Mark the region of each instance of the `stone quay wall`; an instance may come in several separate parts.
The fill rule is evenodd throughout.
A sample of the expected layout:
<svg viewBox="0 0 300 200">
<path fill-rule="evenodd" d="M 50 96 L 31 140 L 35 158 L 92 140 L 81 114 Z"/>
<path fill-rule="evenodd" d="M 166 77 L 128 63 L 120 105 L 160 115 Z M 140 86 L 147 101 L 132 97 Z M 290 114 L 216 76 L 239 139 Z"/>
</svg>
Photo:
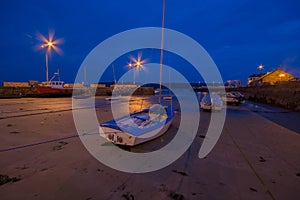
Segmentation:
<svg viewBox="0 0 300 200">
<path fill-rule="evenodd" d="M 33 97 L 38 95 L 36 88 L 32 87 L 0 87 L 0 97 L 12 97 L 16 96 L 25 97 Z"/>
<path fill-rule="evenodd" d="M 116 91 L 116 92 L 121 94 L 122 95 L 128 95 L 132 93 L 133 91 L 133 95 L 154 95 L 154 88 L 152 87 L 140 87 L 136 89 L 131 89 L 125 90 L 127 89 L 121 90 Z M 111 87 L 107 87 L 103 88 L 97 88 L 96 91 L 96 96 L 111 96 L 113 91 L 113 88 Z"/>
<path fill-rule="evenodd" d="M 274 85 L 265 86 L 249 87 L 241 87 L 237 89 L 239 91 L 244 94 L 246 99 L 256 102 L 264 103 L 274 105 L 280 106 L 285 108 L 297 111 L 300 111 L 300 82 L 282 82 L 282 83 Z"/>
<path fill-rule="evenodd" d="M 35 87 L 0 87 L 0 98 L 3 97 L 38 97 L 38 93 Z M 139 87 L 134 91 L 133 95 L 153 95 L 154 93 L 154 88 L 152 87 Z M 95 96 L 110 96 L 112 93 L 113 88 L 109 87 L 105 87 L 107 88 L 97 88 Z M 127 95 L 125 94 L 123 93 L 123 95 Z"/>
</svg>

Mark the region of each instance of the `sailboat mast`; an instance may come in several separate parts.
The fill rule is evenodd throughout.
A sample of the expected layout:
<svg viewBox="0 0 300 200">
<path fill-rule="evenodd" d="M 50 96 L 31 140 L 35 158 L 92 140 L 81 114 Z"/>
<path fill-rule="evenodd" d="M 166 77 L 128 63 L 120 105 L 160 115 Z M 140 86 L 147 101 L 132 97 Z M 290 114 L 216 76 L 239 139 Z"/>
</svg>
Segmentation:
<svg viewBox="0 0 300 200">
<path fill-rule="evenodd" d="M 164 44 L 164 18 L 165 12 L 166 0 L 163 0 L 162 15 L 162 26 L 161 39 L 161 43 L 160 60 L 160 79 L 159 84 L 160 86 L 159 91 L 160 89 L 159 96 L 159 103 L 161 103 L 161 99 L 162 85 L 162 66 L 163 60 Z"/>
<path fill-rule="evenodd" d="M 84 66 L 84 87 L 87 83 L 86 82 L 86 66 Z"/>
<path fill-rule="evenodd" d="M 115 74 L 114 65 L 112 63 L 112 67 L 114 79 L 115 88 L 116 86 L 116 78 Z"/>
<path fill-rule="evenodd" d="M 49 80 L 48 69 L 48 55 L 47 51 L 45 55 L 46 69 L 46 82 L 48 85 Z"/>
</svg>

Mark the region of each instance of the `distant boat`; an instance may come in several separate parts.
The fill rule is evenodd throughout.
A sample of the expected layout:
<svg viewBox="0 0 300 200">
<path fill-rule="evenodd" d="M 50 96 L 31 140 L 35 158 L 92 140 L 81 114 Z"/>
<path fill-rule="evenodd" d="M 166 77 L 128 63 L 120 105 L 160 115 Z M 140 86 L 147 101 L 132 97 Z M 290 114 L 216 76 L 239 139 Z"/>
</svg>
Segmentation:
<svg viewBox="0 0 300 200">
<path fill-rule="evenodd" d="M 112 70 L 114 79 L 114 83 L 115 91 L 119 93 L 118 94 L 114 96 L 112 96 L 105 98 L 107 101 L 119 100 L 121 97 L 121 96 L 120 92 L 116 86 L 117 86 L 115 73 L 114 66 L 112 63 Z"/>
<path fill-rule="evenodd" d="M 215 94 L 206 94 L 203 98 L 200 104 L 202 109 L 205 111 L 221 111 L 223 107 L 223 102 L 220 97 L 219 95 Z"/>
<path fill-rule="evenodd" d="M 173 96 L 171 95 L 166 95 L 168 96 L 163 96 L 163 99 L 166 100 L 172 100 Z"/>
<path fill-rule="evenodd" d="M 82 83 L 82 88 L 79 89 L 73 88 L 74 93 L 73 91 L 72 98 L 75 99 L 87 99 L 92 97 L 91 90 L 87 85 L 86 87 L 86 67 L 84 67 L 84 81 Z"/>
<path fill-rule="evenodd" d="M 105 100 L 109 101 L 120 100 L 121 98 L 121 96 L 113 96 L 105 98 Z"/>
<path fill-rule="evenodd" d="M 64 87 L 64 81 L 61 81 L 59 77 L 59 71 L 55 72 L 53 77 L 52 77 L 50 81 L 46 82 L 42 82 L 42 84 L 38 85 L 36 88 L 39 97 L 71 97 L 73 93 L 74 90 L 73 87 Z M 84 92 L 84 88 L 75 88 L 76 92 L 79 94 Z M 52 80 L 56 77 L 58 77 L 58 80 L 56 81 Z"/>
<path fill-rule="evenodd" d="M 65 88 L 63 87 L 64 83 L 63 81 L 48 81 L 50 82 L 45 82 L 38 86 L 36 88 L 39 95 L 39 97 L 60 97 L 64 96 L 65 97 L 72 96 L 73 88 Z"/>
<path fill-rule="evenodd" d="M 119 89 L 119 86 L 117 85 L 115 85 L 114 93 L 115 94 L 106 98 L 105 99 L 105 100 L 110 101 L 125 100 L 130 100 L 131 97 L 129 96 L 123 96 L 122 93 L 124 90 L 126 92 L 124 88 Z M 123 91 L 121 91 L 122 89 Z"/>
<path fill-rule="evenodd" d="M 128 90 L 127 85 L 123 85 L 117 84 L 116 78 L 115 74 L 114 65 L 112 65 L 112 69 L 114 80 L 114 88 L 112 96 L 105 98 L 107 101 L 125 100 L 129 100 L 130 98 L 130 96 L 126 96 L 122 96 L 122 94 L 124 95 L 124 93 L 129 93 L 129 88 Z"/>
<path fill-rule="evenodd" d="M 78 88 L 74 87 L 76 88 L 73 87 L 73 89 L 72 98 L 77 99 L 84 99 L 91 98 L 92 96 L 92 92 L 90 88 L 85 86 Z"/>
<path fill-rule="evenodd" d="M 74 96 L 71 98 L 78 99 L 87 99 L 92 97 L 90 96 Z"/>
<path fill-rule="evenodd" d="M 100 135 L 109 141 L 115 144 L 120 145 L 132 146 L 146 142 L 154 139 L 165 133 L 169 128 L 172 122 L 174 115 L 171 107 L 169 106 L 165 108 L 160 107 L 156 107 L 148 109 L 145 109 L 139 112 L 133 113 L 132 114 L 108 121 L 104 123 L 100 124 Z"/>
<path fill-rule="evenodd" d="M 244 95 L 243 95 L 240 93 L 236 91 L 230 91 L 232 92 L 227 92 L 225 97 L 223 97 L 223 101 L 228 104 L 237 105 L 242 104 L 240 103 L 244 103 L 245 99 Z"/>
<path fill-rule="evenodd" d="M 155 89 L 154 92 L 155 94 L 160 93 L 160 89 Z"/>
</svg>

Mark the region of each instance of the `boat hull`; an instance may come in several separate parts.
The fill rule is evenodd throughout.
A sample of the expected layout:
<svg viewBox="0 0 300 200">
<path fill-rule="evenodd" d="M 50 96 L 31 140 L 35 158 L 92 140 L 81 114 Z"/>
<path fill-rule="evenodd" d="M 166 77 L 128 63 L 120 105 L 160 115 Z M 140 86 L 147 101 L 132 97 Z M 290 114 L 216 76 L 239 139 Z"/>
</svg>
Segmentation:
<svg viewBox="0 0 300 200">
<path fill-rule="evenodd" d="M 164 134 L 169 128 L 172 123 L 172 119 L 165 124 L 164 124 L 162 128 L 160 127 L 157 129 L 152 130 L 142 135 L 136 136 L 130 133 L 116 129 L 108 127 L 101 127 L 101 125 L 99 129 L 100 133 L 100 136 L 104 137 L 108 141 L 118 145 L 130 146 L 134 146 L 143 143 L 150 141 Z"/>
<path fill-rule="evenodd" d="M 40 97 L 71 97 L 73 93 L 73 88 L 57 88 L 45 87 L 39 86 L 35 89 L 37 89 L 38 95 Z"/>
</svg>

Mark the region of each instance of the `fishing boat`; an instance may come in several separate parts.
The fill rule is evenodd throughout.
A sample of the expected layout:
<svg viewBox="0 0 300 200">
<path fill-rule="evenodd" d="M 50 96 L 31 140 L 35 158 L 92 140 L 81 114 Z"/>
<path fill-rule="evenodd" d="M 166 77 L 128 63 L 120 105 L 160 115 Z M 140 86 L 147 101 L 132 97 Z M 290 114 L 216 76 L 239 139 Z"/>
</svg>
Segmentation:
<svg viewBox="0 0 300 200">
<path fill-rule="evenodd" d="M 109 141 L 113 143 L 118 145 L 133 146 L 152 140 L 160 136 L 166 132 L 169 128 L 172 122 L 174 116 L 173 111 L 171 106 L 166 107 L 162 107 L 159 105 L 155 105 L 149 109 L 145 109 L 139 112 L 132 113 L 132 114 L 115 119 L 108 121 L 104 123 L 100 124 L 100 135 Z"/>
<path fill-rule="evenodd" d="M 58 97 L 65 96 L 63 97 L 72 96 L 73 88 L 64 88 L 63 86 L 64 82 L 62 81 L 50 81 L 52 82 L 43 83 L 40 85 L 36 87 L 39 97 Z"/>
<path fill-rule="evenodd" d="M 164 98 L 162 99 L 167 100 L 172 100 L 173 96 L 171 95 L 167 95 L 162 97 Z"/>
<path fill-rule="evenodd" d="M 72 96 L 73 90 L 73 89 L 74 88 L 64 87 L 64 82 L 60 80 L 59 75 L 59 71 L 55 72 L 53 77 L 49 80 L 51 81 L 42 82 L 42 84 L 38 85 L 36 88 L 39 97 L 68 97 Z M 54 80 L 55 77 L 58 77 L 58 80 Z"/>
</svg>

